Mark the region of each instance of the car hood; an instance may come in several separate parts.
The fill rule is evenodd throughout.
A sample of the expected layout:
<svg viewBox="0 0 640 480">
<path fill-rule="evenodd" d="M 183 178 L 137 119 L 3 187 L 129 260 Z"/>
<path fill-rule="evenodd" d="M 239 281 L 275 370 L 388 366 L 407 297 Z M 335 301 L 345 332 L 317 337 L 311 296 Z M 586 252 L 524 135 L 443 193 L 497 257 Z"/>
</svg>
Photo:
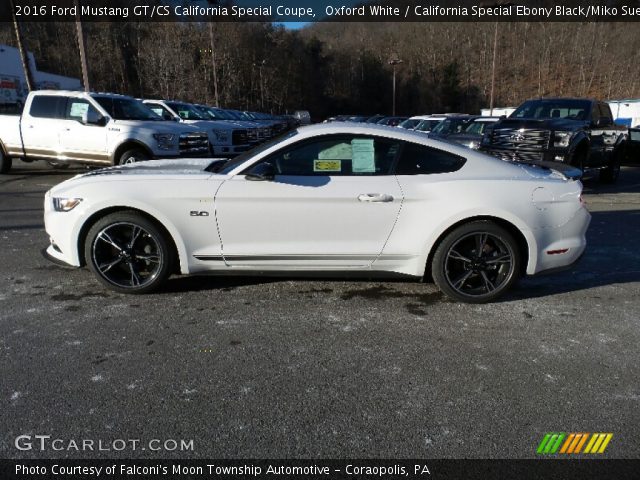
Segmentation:
<svg viewBox="0 0 640 480">
<path fill-rule="evenodd" d="M 554 119 L 530 119 L 524 118 L 520 119 L 508 118 L 495 123 L 493 127 L 495 129 L 504 128 L 521 129 L 519 128 L 532 129 L 565 130 L 575 130 L 588 127 L 589 123 L 585 121 L 558 118 Z"/>
<path fill-rule="evenodd" d="M 220 158 L 180 158 L 182 159 L 153 160 L 124 165 L 115 166 L 93 171 L 88 173 L 78 175 L 73 179 L 87 178 L 112 175 L 120 177 L 129 175 L 162 176 L 170 175 L 209 174 L 205 169 L 213 163 L 219 161 L 225 161 L 228 159 Z"/>
</svg>

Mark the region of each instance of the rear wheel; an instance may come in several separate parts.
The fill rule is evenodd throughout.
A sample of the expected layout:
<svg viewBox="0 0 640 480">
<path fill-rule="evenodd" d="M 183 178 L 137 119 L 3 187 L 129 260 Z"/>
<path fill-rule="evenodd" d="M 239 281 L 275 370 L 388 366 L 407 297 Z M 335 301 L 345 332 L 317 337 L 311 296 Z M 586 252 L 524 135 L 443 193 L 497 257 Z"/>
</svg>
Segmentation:
<svg viewBox="0 0 640 480">
<path fill-rule="evenodd" d="M 12 159 L 4 154 L 0 148 L 0 174 L 8 173 L 10 170 L 12 166 Z"/>
<path fill-rule="evenodd" d="M 85 245 L 85 258 L 89 267 L 96 276 L 98 280 L 111 289 L 123 293 L 146 293 L 156 289 L 170 276 L 174 259 L 174 251 L 171 247 L 170 241 L 162 230 L 152 222 L 137 212 L 116 212 L 101 219 L 89 229 Z"/>
<path fill-rule="evenodd" d="M 135 163 L 142 161 L 149 160 L 150 158 L 148 154 L 144 150 L 140 149 L 132 149 L 124 152 L 120 157 L 117 164 L 123 165 Z"/>
<path fill-rule="evenodd" d="M 432 276 L 439 289 L 452 299 L 468 303 L 483 303 L 493 301 L 505 293 L 516 281 L 520 272 L 521 256 L 517 243 L 511 234 L 505 229 L 490 221 L 474 221 L 456 228 L 443 239 L 437 247 L 433 258 L 432 269 Z"/>
</svg>

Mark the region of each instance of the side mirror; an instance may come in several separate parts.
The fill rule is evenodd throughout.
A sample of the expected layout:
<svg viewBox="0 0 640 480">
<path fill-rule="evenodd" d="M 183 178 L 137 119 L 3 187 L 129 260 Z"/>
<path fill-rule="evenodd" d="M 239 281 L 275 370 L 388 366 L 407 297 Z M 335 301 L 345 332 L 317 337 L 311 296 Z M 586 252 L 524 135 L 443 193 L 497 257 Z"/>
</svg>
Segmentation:
<svg viewBox="0 0 640 480">
<path fill-rule="evenodd" d="M 81 123 L 84 125 L 93 125 L 102 126 L 106 125 L 106 118 L 100 115 L 96 110 L 89 109 L 82 114 Z"/>
<path fill-rule="evenodd" d="M 253 167 L 245 176 L 246 180 L 253 181 L 274 181 L 276 173 L 275 168 L 271 163 L 260 163 Z"/>
</svg>

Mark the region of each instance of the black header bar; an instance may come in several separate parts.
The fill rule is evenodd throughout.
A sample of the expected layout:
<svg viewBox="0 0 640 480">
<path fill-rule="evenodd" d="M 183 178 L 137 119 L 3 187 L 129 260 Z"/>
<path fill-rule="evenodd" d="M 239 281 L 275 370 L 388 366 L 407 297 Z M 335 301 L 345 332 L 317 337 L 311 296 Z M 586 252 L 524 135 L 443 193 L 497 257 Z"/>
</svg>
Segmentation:
<svg viewBox="0 0 640 480">
<path fill-rule="evenodd" d="M 320 21 L 343 22 L 569 22 L 637 22 L 640 18 L 640 0 L 592 0 L 587 2 L 572 0 L 452 0 L 377 0 L 365 1 L 345 0 L 337 2 L 326 1 L 262 0 L 3 0 L 0 4 L 0 21 L 12 21 L 12 7 L 18 21 L 27 22 L 74 22 L 78 16 L 84 22 L 143 22 L 147 21 L 164 22 L 257 22 L 261 21 L 284 22 L 316 22 Z"/>
</svg>

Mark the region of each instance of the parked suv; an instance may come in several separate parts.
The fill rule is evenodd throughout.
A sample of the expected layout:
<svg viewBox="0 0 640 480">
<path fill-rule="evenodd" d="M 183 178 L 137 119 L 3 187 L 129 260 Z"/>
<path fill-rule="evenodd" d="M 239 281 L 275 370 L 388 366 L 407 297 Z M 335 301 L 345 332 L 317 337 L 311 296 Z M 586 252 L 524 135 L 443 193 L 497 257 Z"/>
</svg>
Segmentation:
<svg viewBox="0 0 640 480">
<path fill-rule="evenodd" d="M 583 172 L 587 170 L 598 170 L 602 181 L 612 183 L 618 179 L 621 161 L 624 155 L 627 135 L 627 128 L 615 124 L 608 104 L 598 100 L 578 98 L 545 98 L 525 101 L 508 117 L 487 128 L 483 137 L 480 149 L 502 159 L 544 165 L 561 171 L 573 166 Z"/>
</svg>

